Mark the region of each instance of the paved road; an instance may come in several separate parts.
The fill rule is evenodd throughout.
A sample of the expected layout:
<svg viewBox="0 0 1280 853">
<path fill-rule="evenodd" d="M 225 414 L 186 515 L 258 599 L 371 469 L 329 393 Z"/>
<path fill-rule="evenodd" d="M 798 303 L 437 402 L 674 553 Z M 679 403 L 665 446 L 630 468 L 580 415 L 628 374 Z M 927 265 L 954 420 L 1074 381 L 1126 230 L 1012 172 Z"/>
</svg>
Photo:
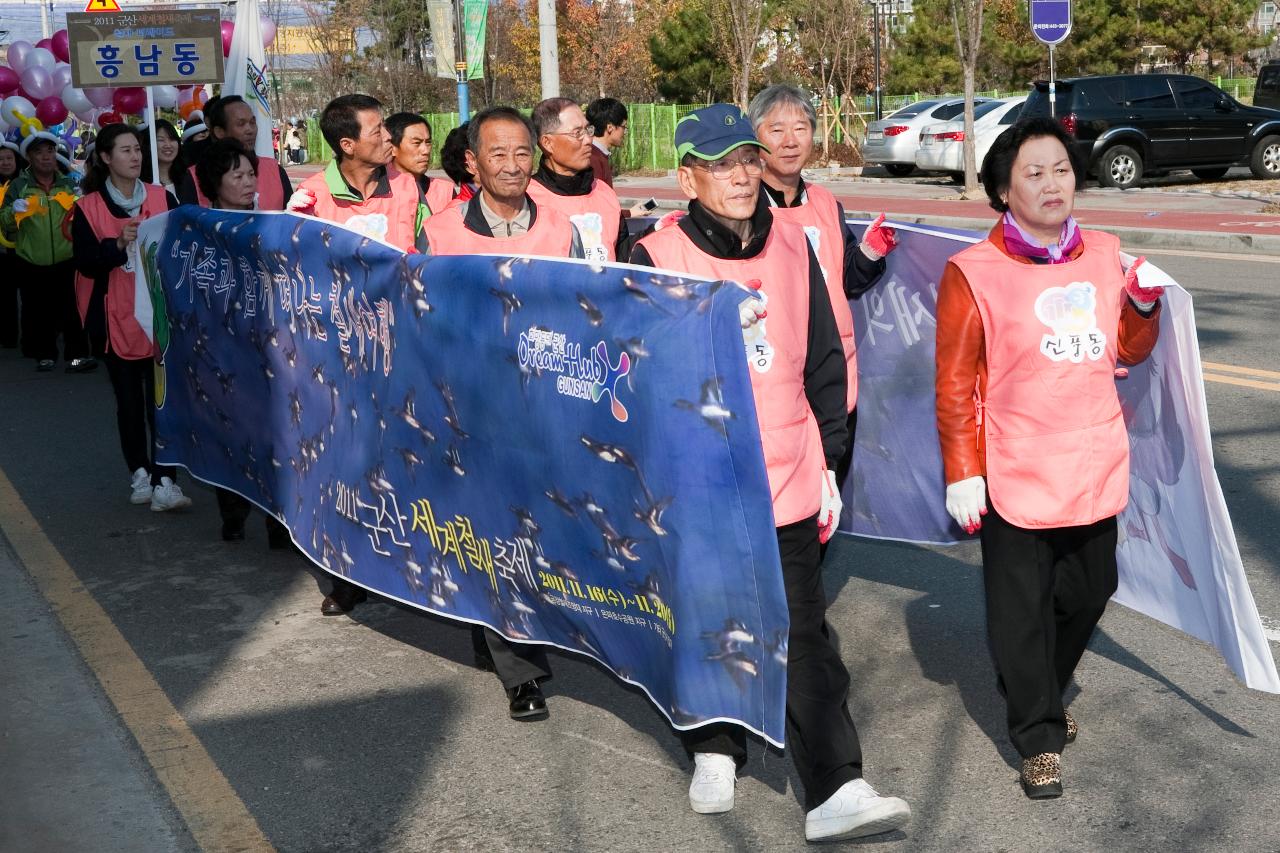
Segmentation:
<svg viewBox="0 0 1280 853">
<path fill-rule="evenodd" d="M 102 838 L 134 839 L 134 850 L 459 851 L 801 850 L 802 814 L 787 758 L 755 747 L 731 815 L 700 818 L 686 807 L 688 768 L 677 742 L 644 697 L 584 660 L 555 654 L 550 721 L 523 725 L 508 721 L 497 681 L 472 669 L 466 629 L 398 606 L 372 602 L 345 619 L 319 616 L 320 584 L 299 557 L 267 550 L 262 526 L 251 523 L 248 542 L 221 543 L 213 495 L 197 486 L 191 512 L 161 515 L 129 505 L 105 375 L 37 374 L 8 350 L 0 353 L 0 523 L 49 605 L 37 599 L 7 553 L 0 550 L 0 575 L 12 593 L 2 652 L 22 664 L 3 686 L 10 713 L 0 715 L 0 792 L 35 787 L 37 796 L 0 795 L 0 848 L 7 852 L 116 849 Z M 832 613 L 855 683 L 851 709 L 863 737 L 869 781 L 912 802 L 916 817 L 905 832 L 865 844 L 888 851 L 1160 849 L 1274 851 L 1280 848 L 1274 815 L 1280 759 L 1280 698 L 1243 689 L 1211 648 L 1123 608 L 1112 607 L 1082 664 L 1073 706 L 1083 733 L 1066 754 L 1066 797 L 1033 804 L 1022 797 L 986 650 L 977 547 L 938 549 L 841 539 L 825 571 Z M 1259 610 L 1280 629 L 1280 374 L 1251 387 L 1210 381 L 1207 388 L 1218 466 Z M 1277 264 L 1269 259 L 1152 254 L 1195 294 L 1205 361 L 1279 372 Z M 75 723 L 92 728 L 106 770 L 81 769 Z M 121 785 L 124 796 L 104 799 L 69 790 L 85 777 Z M 57 656 L 54 613 L 101 684 L 70 653 Z M 65 792 L 49 786 L 68 763 L 76 767 Z M 77 699 L 55 699 L 50 691 L 70 677 Z M 15 679 L 32 699 L 14 712 Z M 23 769 L 39 761 L 48 767 L 43 778 Z"/>
</svg>

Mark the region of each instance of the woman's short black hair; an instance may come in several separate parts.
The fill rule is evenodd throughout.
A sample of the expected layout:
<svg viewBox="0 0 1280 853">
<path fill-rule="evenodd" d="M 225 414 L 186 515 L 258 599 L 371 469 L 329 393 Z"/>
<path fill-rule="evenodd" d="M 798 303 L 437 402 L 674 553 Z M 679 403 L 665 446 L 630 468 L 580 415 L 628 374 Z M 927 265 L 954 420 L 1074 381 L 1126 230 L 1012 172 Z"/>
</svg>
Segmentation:
<svg viewBox="0 0 1280 853">
<path fill-rule="evenodd" d="M 448 133 L 440 151 L 441 167 L 449 178 L 455 185 L 460 186 L 471 183 L 474 179 L 466 166 L 465 154 L 468 148 L 468 134 L 470 122 L 465 122 Z"/>
<path fill-rule="evenodd" d="M 229 138 L 221 138 L 211 142 L 204 150 L 201 158 L 196 165 L 196 180 L 201 193 L 209 200 L 211 205 L 220 204 L 219 191 L 222 179 L 227 173 L 235 168 L 241 158 L 247 160 L 256 176 L 258 168 L 257 160 L 237 141 Z"/>
<path fill-rule="evenodd" d="M 1050 137 L 1058 139 L 1066 149 L 1075 178 L 1075 188 L 1078 192 L 1085 187 L 1086 167 L 1075 146 L 1074 141 L 1058 121 L 1044 116 L 1022 118 L 999 135 L 992 145 L 981 165 L 982 182 L 992 208 L 1004 214 L 1009 208 L 1001 196 L 1009 191 L 1014 163 L 1021 148 L 1025 143 L 1035 138 Z"/>
</svg>

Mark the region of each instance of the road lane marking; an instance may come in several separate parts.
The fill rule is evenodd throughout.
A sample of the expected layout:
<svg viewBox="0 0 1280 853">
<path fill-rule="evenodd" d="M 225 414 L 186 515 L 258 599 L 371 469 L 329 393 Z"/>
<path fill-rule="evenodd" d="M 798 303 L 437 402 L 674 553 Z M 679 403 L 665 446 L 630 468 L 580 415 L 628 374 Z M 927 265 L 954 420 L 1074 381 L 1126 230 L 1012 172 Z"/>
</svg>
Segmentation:
<svg viewBox="0 0 1280 853">
<path fill-rule="evenodd" d="M 133 737 L 199 846 L 205 851 L 274 851 L 261 828 L 209 754 L 114 623 L 45 534 L 2 470 L 0 470 L 0 528 L 11 544 L 26 572 L 31 576 Z"/>
<path fill-rule="evenodd" d="M 1280 372 L 1227 364 L 1208 362 L 1202 362 L 1202 367 L 1208 370 L 1223 373 L 1251 376 L 1280 381 Z"/>
<path fill-rule="evenodd" d="M 1271 383 L 1263 382 L 1256 380 L 1224 375 L 1217 375 L 1206 372 L 1202 374 L 1204 380 L 1214 382 L 1269 391 L 1280 392 L 1280 382 Z"/>
</svg>

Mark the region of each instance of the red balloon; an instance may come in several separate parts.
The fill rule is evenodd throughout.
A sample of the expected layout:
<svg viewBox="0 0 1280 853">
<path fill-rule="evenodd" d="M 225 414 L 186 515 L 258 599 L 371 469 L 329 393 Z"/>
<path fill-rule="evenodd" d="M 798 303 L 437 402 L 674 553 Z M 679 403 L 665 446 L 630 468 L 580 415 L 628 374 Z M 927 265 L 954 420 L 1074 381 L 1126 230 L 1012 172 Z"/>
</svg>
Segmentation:
<svg viewBox="0 0 1280 853">
<path fill-rule="evenodd" d="M 48 50 L 52 53 L 52 38 L 44 38 L 36 43 L 36 47 L 44 48 Z"/>
<path fill-rule="evenodd" d="M 69 47 L 69 40 L 68 33 L 66 29 L 56 31 L 50 40 L 51 44 L 50 50 L 58 61 L 63 62 L 70 62 Z"/>
<path fill-rule="evenodd" d="M 137 114 L 142 112 L 146 105 L 146 90 L 141 87 L 124 87 L 114 90 L 112 103 L 115 109 L 124 114 Z"/>
<path fill-rule="evenodd" d="M 18 89 L 20 83 L 20 79 L 17 73 L 7 66 L 0 66 L 0 96 L 6 96 Z"/>
<path fill-rule="evenodd" d="M 68 110 L 59 96 L 51 96 L 40 101 L 36 107 L 36 117 L 43 123 L 46 128 L 61 124 L 68 117 Z"/>
<path fill-rule="evenodd" d="M 103 128 L 110 124 L 119 123 L 123 123 L 123 118 L 118 112 L 111 110 L 100 113 L 96 120 L 99 128 Z"/>
<path fill-rule="evenodd" d="M 229 57 L 233 37 L 234 25 L 232 21 L 223 20 L 220 24 L 222 42 L 224 57 Z"/>
</svg>

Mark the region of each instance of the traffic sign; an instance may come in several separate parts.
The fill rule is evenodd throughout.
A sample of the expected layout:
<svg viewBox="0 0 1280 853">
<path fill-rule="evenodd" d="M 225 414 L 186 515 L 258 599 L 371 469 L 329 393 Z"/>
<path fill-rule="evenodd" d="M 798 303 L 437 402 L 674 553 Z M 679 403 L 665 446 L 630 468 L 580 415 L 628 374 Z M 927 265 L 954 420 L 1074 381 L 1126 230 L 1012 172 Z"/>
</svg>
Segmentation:
<svg viewBox="0 0 1280 853">
<path fill-rule="evenodd" d="M 1042 43 L 1052 46 L 1059 44 L 1069 36 L 1072 28 L 1072 19 L 1071 0 L 1030 0 L 1030 21 L 1033 36 Z"/>
<path fill-rule="evenodd" d="M 120 12 L 121 8 L 117 0 L 89 0 L 84 10 L 86 12 L 95 12 L 99 13 L 108 12 Z"/>
</svg>

